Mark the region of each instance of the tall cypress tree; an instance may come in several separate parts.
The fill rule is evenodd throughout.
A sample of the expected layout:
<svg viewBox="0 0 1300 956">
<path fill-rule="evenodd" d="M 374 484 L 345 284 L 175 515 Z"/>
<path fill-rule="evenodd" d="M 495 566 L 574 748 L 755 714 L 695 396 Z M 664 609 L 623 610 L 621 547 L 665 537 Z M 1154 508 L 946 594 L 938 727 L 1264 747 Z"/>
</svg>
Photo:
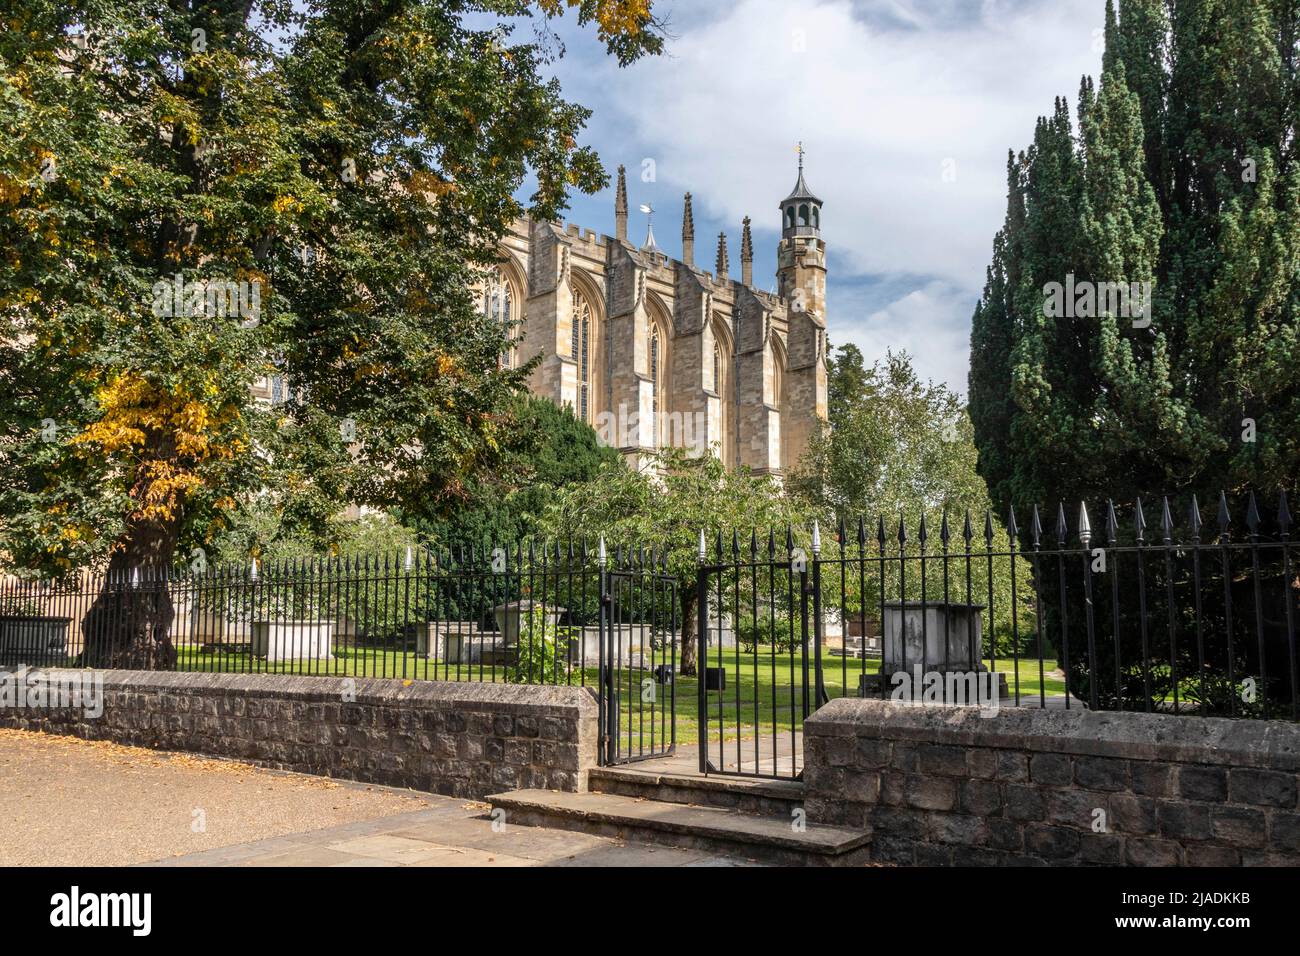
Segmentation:
<svg viewBox="0 0 1300 956">
<path fill-rule="evenodd" d="M 972 322 L 970 401 L 981 470 L 1000 509 L 1037 503 L 1171 498 L 1184 497 L 1294 487 L 1300 471 L 1300 207 L 1300 177 L 1294 147 L 1300 98 L 1300 5 L 1284 0 L 1121 0 L 1106 9 L 1105 50 L 1099 80 L 1081 82 L 1075 129 L 1059 98 L 1050 117 L 1039 118 L 1032 143 L 1008 185 L 1008 219 L 995 239 L 988 283 Z M 1172 689 L 1172 677 L 1199 673 L 1208 710 L 1243 712 L 1238 689 L 1226 679 L 1229 653 L 1236 658 L 1236 676 L 1269 674 L 1273 701 L 1289 697 L 1282 601 L 1296 602 L 1296 589 L 1278 567 L 1264 568 L 1265 642 L 1278 657 L 1265 669 L 1253 634 L 1243 638 L 1240 617 L 1230 626 L 1225 605 L 1253 606 L 1252 582 L 1230 570 L 1202 589 L 1195 627 L 1207 635 L 1204 661 L 1191 656 L 1191 640 L 1151 657 L 1138 622 L 1135 578 L 1130 565 L 1117 579 L 1121 628 L 1090 661 L 1081 655 L 1082 598 L 1072 592 L 1044 608 L 1052 635 L 1067 630 L 1061 611 L 1069 609 L 1071 690 L 1132 706 L 1157 706 Z M 1048 284 L 1067 282 L 1080 284 L 1151 282 L 1153 296 L 1147 316 L 1123 314 L 1094 300 L 1095 313 L 1066 315 L 1046 306 Z M 1174 614 L 1191 613 L 1193 580 L 1176 561 L 1166 582 L 1164 569 L 1148 569 L 1149 592 L 1175 594 Z M 1175 627 L 1187 632 L 1194 623 L 1185 617 Z"/>
<path fill-rule="evenodd" d="M 1298 181 L 1294 150 L 1300 83 L 1295 47 L 1300 31 L 1300 9 L 1281 0 L 1124 0 L 1107 6 L 1103 67 L 1097 85 L 1085 77 L 1080 88 L 1076 129 L 1062 98 L 1036 125 L 1033 142 L 1008 179 L 1008 217 L 995 241 L 988 282 L 972 321 L 970 400 L 982 472 L 999 507 L 1101 496 L 1122 500 L 1150 494 L 1290 486 L 1300 472 L 1300 317 L 1297 313 Z M 1150 325 L 1134 325 L 1128 316 L 1055 317 L 1044 314 L 1044 287 L 1069 276 L 1080 282 L 1152 282 Z"/>
</svg>

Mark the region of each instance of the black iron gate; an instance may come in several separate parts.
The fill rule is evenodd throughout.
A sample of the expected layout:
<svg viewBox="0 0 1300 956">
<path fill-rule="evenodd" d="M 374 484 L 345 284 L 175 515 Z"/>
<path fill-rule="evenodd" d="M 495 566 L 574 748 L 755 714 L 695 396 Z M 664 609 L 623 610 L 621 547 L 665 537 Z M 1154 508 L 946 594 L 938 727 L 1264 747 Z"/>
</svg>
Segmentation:
<svg viewBox="0 0 1300 956">
<path fill-rule="evenodd" d="M 678 593 L 675 581 L 664 574 L 639 568 L 632 570 L 601 571 L 600 662 L 600 716 L 601 762 L 607 766 L 665 756 L 674 752 L 676 736 L 677 621 Z"/>
<path fill-rule="evenodd" d="M 697 692 L 699 770 L 704 773 L 797 779 L 801 776 L 803 760 L 801 731 L 803 720 L 829 699 L 823 678 L 820 567 L 790 542 L 781 553 L 769 539 L 766 556 L 755 538 L 743 558 L 738 542 L 733 541 L 730 563 L 719 541 L 717 563 L 700 564 L 696 590 L 698 683 Z"/>
</svg>

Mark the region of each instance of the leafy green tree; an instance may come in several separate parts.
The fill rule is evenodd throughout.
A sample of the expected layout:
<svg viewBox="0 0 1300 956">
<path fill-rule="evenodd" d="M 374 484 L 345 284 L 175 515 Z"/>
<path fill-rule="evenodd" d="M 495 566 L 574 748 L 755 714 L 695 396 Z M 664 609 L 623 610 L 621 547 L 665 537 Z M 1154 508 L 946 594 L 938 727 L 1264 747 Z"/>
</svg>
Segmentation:
<svg viewBox="0 0 1300 956">
<path fill-rule="evenodd" d="M 114 575 L 213 542 L 262 488 L 285 491 L 298 523 L 321 528 L 342 505 L 453 507 L 477 475 L 500 464 L 501 411 L 523 388 L 527 369 L 502 369 L 503 333 L 476 310 L 472 290 L 509 223 L 524 211 L 513 196 L 527 176 L 537 181 L 529 212 L 547 220 L 562 210 L 568 188 L 593 191 L 607 182 L 596 155 L 576 142 L 589 112 L 565 100 L 547 72 L 551 44 L 514 41 L 515 18 L 575 10 L 623 64 L 662 49 L 662 33 L 646 0 L 325 0 L 305 6 L 281 0 L 205 0 L 179 5 L 149 0 L 35 1 L 5 7 L 0 45 L 0 462 L 0 545 L 18 564 L 57 570 L 103 561 Z M 165 590 L 132 594 L 132 614 L 113 614 L 103 598 L 87 618 L 88 649 L 117 666 L 168 666 L 175 655 L 163 636 L 172 612 Z M 284 376 L 289 393 L 269 408 L 253 399 L 249 388 L 263 376 Z M 127 634 L 113 621 L 140 622 Z"/>
<path fill-rule="evenodd" d="M 920 381 L 906 353 L 888 353 L 883 361 L 867 368 L 859 348 L 850 344 L 837 348 L 832 356 L 828 384 L 828 407 L 832 410 L 826 430 L 812 439 L 808 453 L 789 478 L 789 490 L 807 499 L 820 511 L 855 520 L 859 515 L 897 514 L 903 511 L 984 509 L 989 498 L 975 467 L 975 451 L 969 436 L 969 423 L 959 398 L 943 385 Z"/>
<path fill-rule="evenodd" d="M 851 562 L 866 554 L 874 561 L 870 575 L 825 573 L 822 580 L 829 605 L 840 607 L 848 617 L 877 615 L 881 600 L 920 599 L 921 519 L 926 521 L 925 555 L 941 555 L 945 518 L 953 552 L 965 552 L 968 520 L 973 553 L 989 550 L 985 526 L 993 535 L 993 550 L 1006 553 L 1008 540 L 1002 523 L 988 514 L 991 504 L 983 479 L 978 474 L 970 421 L 959 398 L 944 385 L 920 381 L 906 353 L 891 353 L 868 369 L 859 350 L 850 344 L 834 350 L 828 378 L 830 419 L 787 482 L 788 490 L 844 537 L 839 549 L 829 534 L 826 556 L 847 555 Z M 1008 651 L 1014 608 L 1022 642 L 1030 635 L 1029 568 L 1022 560 L 1018 566 L 1017 608 L 1013 605 L 1009 558 L 1000 554 L 993 563 L 995 630 Z M 971 561 L 971 600 L 979 604 L 988 600 L 988 560 Z M 928 601 L 945 599 L 942 561 L 928 562 L 924 594 Z M 948 600 L 967 601 L 964 561 L 951 561 Z M 874 559 L 887 554 L 883 587 Z M 899 575 L 899 553 L 907 555 L 908 576 Z M 900 546 L 898 537 L 900 526 L 907 540 Z"/>
<path fill-rule="evenodd" d="M 586 539 L 591 545 L 604 536 L 611 555 L 617 546 L 652 549 L 658 558 L 666 561 L 667 573 L 676 579 L 681 628 L 680 672 L 686 676 L 696 675 L 696 582 L 701 532 L 705 535 L 710 555 L 719 536 L 766 534 L 767 529 L 791 528 L 805 542 L 811 514 L 800 502 L 782 493 L 772 477 L 755 475 L 745 469 L 728 470 L 712 455 L 693 457 L 681 449 L 661 451 L 645 470 L 607 468 L 593 481 L 563 488 L 548 508 L 542 524 L 545 535 L 559 539 Z"/>
<path fill-rule="evenodd" d="M 404 518 L 427 540 L 438 546 L 513 546 L 540 531 L 542 514 L 561 489 L 596 479 L 606 469 L 623 467 L 622 458 L 615 449 L 602 445 L 594 429 L 577 418 L 570 407 L 561 407 L 546 399 L 528 397 L 517 401 L 508 430 L 508 453 L 500 466 L 475 477 L 466 504 L 448 515 L 403 509 Z"/>
</svg>

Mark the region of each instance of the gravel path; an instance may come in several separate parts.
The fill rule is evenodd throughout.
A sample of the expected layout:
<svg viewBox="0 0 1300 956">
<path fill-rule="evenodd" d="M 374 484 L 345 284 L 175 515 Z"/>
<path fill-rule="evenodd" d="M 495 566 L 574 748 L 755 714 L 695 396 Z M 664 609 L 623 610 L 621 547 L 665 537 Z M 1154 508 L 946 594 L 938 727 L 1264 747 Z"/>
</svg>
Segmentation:
<svg viewBox="0 0 1300 956">
<path fill-rule="evenodd" d="M 419 811 L 441 803 L 440 798 L 296 774 L 279 773 L 239 763 L 0 728 L 0 865 L 122 865 L 165 859 L 226 846 Z"/>
</svg>

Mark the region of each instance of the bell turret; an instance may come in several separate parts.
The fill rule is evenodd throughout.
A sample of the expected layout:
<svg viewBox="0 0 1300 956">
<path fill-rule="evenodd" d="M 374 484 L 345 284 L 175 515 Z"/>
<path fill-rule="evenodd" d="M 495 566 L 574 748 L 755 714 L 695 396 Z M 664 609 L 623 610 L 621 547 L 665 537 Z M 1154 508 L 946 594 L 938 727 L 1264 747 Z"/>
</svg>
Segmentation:
<svg viewBox="0 0 1300 956">
<path fill-rule="evenodd" d="M 809 189 L 804 176 L 804 151 L 801 143 L 798 148 L 799 157 L 798 176 L 794 191 L 780 203 L 783 219 L 782 238 L 790 238 L 801 236 L 820 237 L 822 201 Z"/>
</svg>

